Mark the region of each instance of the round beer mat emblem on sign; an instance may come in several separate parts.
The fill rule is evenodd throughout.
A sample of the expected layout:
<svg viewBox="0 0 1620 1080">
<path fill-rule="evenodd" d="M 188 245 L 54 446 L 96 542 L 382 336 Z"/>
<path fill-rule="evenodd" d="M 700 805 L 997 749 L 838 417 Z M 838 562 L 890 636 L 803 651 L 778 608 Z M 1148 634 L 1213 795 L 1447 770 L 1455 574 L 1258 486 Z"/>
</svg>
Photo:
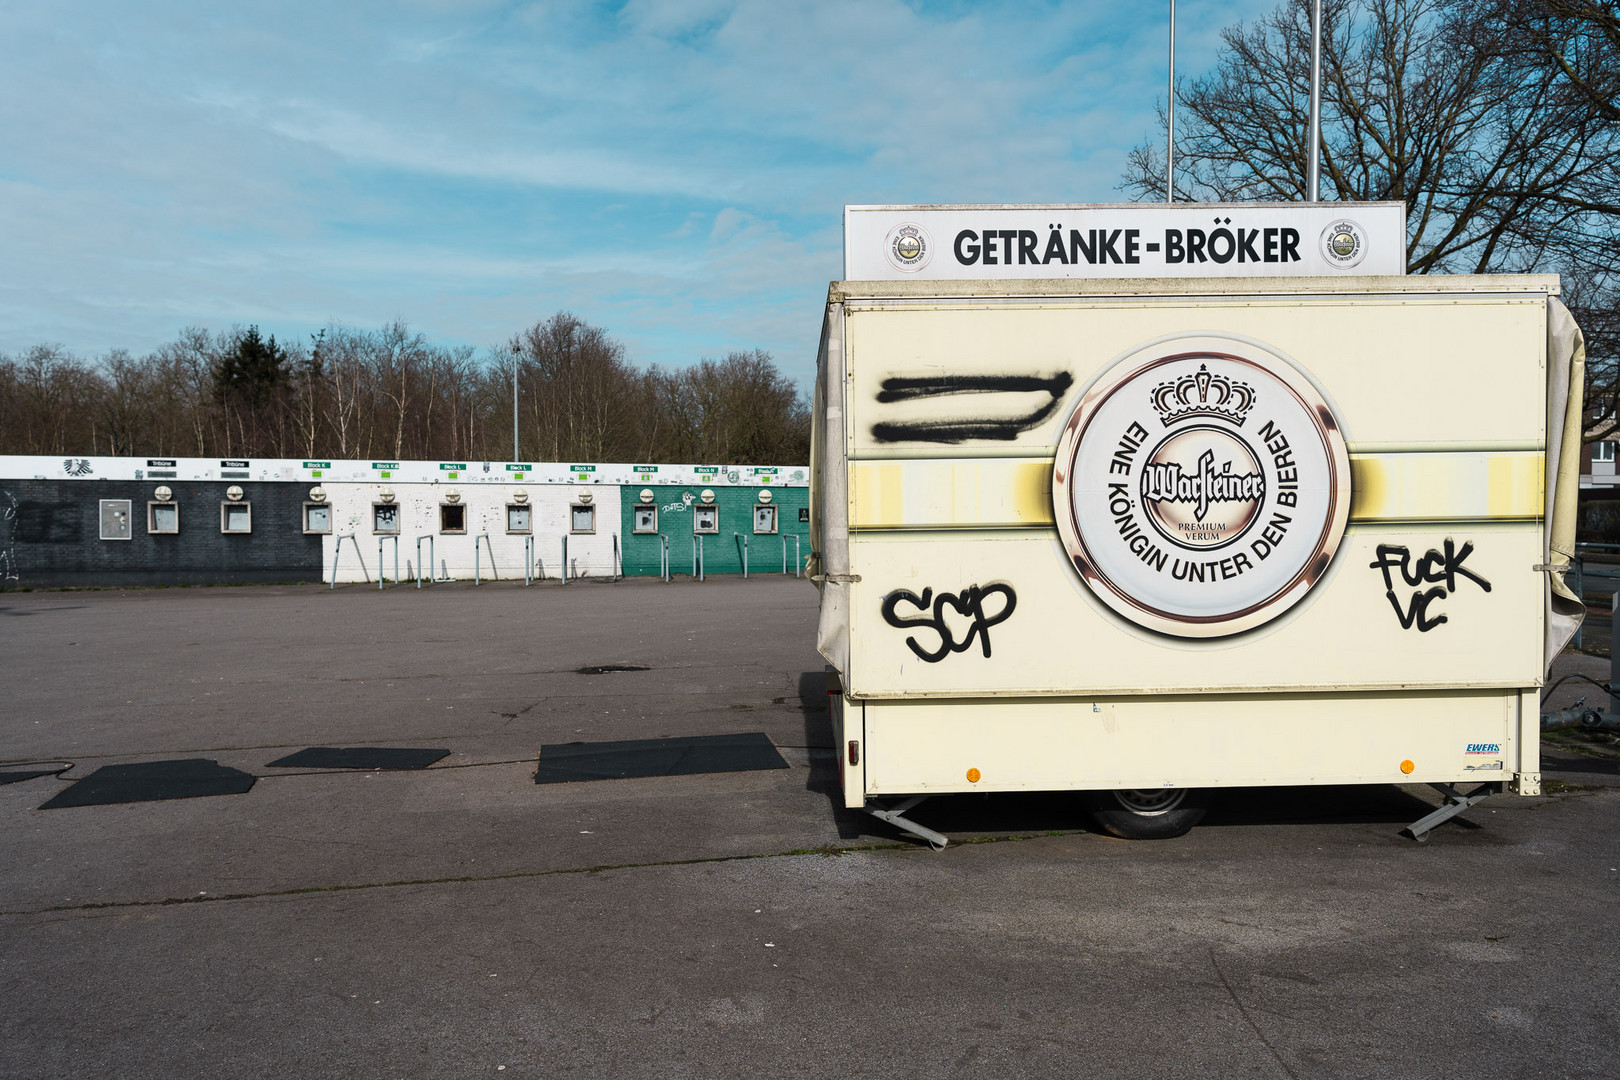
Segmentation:
<svg viewBox="0 0 1620 1080">
<path fill-rule="evenodd" d="M 884 239 L 884 252 L 891 265 L 902 272 L 913 273 L 921 270 L 927 266 L 932 256 L 932 247 L 928 233 L 920 226 L 913 223 L 904 223 L 891 229 Z"/>
<path fill-rule="evenodd" d="M 1261 347 L 1223 338 L 1197 338 L 1163 343 L 1125 357 L 1091 385 L 1062 431 L 1054 473 L 1053 494 L 1058 528 L 1073 565 L 1098 598 L 1120 615 L 1149 629 L 1181 637 L 1216 637 L 1240 632 L 1273 620 L 1302 599 L 1326 570 L 1346 527 L 1351 487 L 1347 453 L 1339 424 L 1317 387 L 1289 362 Z"/>
</svg>

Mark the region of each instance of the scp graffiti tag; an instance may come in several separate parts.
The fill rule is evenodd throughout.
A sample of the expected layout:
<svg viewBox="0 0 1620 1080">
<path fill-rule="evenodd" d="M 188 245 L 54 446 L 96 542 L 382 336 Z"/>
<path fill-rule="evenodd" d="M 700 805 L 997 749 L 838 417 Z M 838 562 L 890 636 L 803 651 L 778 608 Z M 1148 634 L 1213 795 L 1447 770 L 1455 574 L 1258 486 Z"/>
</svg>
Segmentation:
<svg viewBox="0 0 1620 1080">
<path fill-rule="evenodd" d="M 931 588 L 925 588 L 920 597 L 908 590 L 896 590 L 885 597 L 881 610 L 885 621 L 899 629 L 925 628 L 940 636 L 940 646 L 932 651 L 923 648 L 914 637 L 908 636 L 905 642 L 917 656 L 929 663 L 937 663 L 951 653 L 968 651 L 977 636 L 985 658 L 991 657 L 990 627 L 1004 622 L 1015 611 L 1016 595 L 1010 584 L 994 583 L 986 586 L 971 585 L 959 594 L 941 592 L 936 596 Z M 967 631 L 960 642 L 956 641 L 946 616 L 947 609 L 970 621 Z M 902 616 L 896 610 L 901 603 L 908 604 L 926 614 Z M 998 595 L 1003 598 L 999 609 L 987 612 L 985 600 Z"/>
<path fill-rule="evenodd" d="M 1410 549 L 1406 546 L 1377 545 L 1375 561 L 1368 566 L 1381 572 L 1386 589 L 1386 595 L 1403 629 L 1416 628 L 1424 634 L 1449 620 L 1445 614 L 1429 615 L 1430 605 L 1456 592 L 1459 577 L 1471 580 L 1485 592 L 1491 592 L 1491 583 L 1462 565 L 1475 548 L 1471 541 L 1465 541 L 1459 550 L 1451 538 L 1446 538 L 1442 550 L 1431 549 L 1412 565 Z M 1414 589 L 1404 609 L 1394 590 L 1392 570 L 1397 570 L 1405 585 Z M 1424 585 L 1433 586 L 1425 590 Z"/>
</svg>

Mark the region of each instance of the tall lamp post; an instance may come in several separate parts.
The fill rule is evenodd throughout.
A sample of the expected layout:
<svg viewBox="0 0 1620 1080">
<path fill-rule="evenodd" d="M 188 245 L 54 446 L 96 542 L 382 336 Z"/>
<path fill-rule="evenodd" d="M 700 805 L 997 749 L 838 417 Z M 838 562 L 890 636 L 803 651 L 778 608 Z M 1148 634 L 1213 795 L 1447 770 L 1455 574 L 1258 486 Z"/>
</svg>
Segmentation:
<svg viewBox="0 0 1620 1080">
<path fill-rule="evenodd" d="M 1307 202 L 1319 202 L 1320 182 L 1321 55 L 1322 43 L 1322 0 L 1313 0 L 1312 6 L 1310 91 L 1308 133 L 1309 148 L 1307 158 Z"/>
<path fill-rule="evenodd" d="M 519 454 L 518 415 L 518 365 L 519 351 L 514 345 L 511 350 L 512 354 L 513 417 L 513 449 L 512 462 L 517 463 L 521 460 Z"/>
<path fill-rule="evenodd" d="M 1169 58 L 1166 173 L 1166 203 L 1174 202 L 1173 185 L 1174 120 L 1175 88 L 1175 0 L 1169 0 Z"/>
</svg>

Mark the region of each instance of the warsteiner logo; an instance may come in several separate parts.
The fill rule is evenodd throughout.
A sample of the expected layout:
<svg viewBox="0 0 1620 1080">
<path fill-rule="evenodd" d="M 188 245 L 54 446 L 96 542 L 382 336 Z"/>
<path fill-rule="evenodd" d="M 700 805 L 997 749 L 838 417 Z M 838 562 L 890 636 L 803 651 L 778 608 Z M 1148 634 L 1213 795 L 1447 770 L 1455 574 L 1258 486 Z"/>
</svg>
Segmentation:
<svg viewBox="0 0 1620 1080">
<path fill-rule="evenodd" d="M 904 272 L 916 272 L 927 266 L 932 256 L 932 246 L 928 234 L 920 225 L 904 223 L 890 230 L 885 239 L 885 255 L 892 266 Z"/>
<path fill-rule="evenodd" d="M 1332 223 L 1323 230 L 1320 241 L 1322 255 L 1329 264 L 1346 269 L 1354 267 L 1362 261 L 1366 253 L 1366 240 L 1362 229 L 1355 221 L 1342 219 Z"/>
<path fill-rule="evenodd" d="M 1246 343 L 1213 337 L 1191 338 L 1128 355 L 1092 383 L 1065 427 L 1054 472 L 1054 506 L 1060 534 L 1079 574 L 1106 605 L 1145 627 L 1177 636 L 1208 637 L 1241 632 L 1274 618 L 1303 598 L 1327 567 L 1348 518 L 1349 472 L 1342 436 L 1327 404 L 1308 379 L 1286 360 Z"/>
</svg>

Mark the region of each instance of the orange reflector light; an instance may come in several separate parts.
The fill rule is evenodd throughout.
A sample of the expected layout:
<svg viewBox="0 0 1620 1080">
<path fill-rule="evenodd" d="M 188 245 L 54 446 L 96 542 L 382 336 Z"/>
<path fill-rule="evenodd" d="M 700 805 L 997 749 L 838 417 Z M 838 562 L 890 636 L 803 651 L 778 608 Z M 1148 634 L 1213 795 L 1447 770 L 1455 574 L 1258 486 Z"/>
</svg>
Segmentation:
<svg viewBox="0 0 1620 1080">
<path fill-rule="evenodd" d="M 1411 774 L 1415 768 L 1414 762 L 1410 760 L 1403 760 L 1400 765 L 1401 771 L 1405 774 Z"/>
<path fill-rule="evenodd" d="M 967 780 L 972 783 L 976 783 L 980 780 L 981 776 L 980 770 L 976 768 L 969 768 L 966 773 Z"/>
<path fill-rule="evenodd" d="M 856 740 L 849 740 L 847 751 L 849 765 L 852 767 L 858 766 L 860 761 L 859 742 Z"/>
</svg>

